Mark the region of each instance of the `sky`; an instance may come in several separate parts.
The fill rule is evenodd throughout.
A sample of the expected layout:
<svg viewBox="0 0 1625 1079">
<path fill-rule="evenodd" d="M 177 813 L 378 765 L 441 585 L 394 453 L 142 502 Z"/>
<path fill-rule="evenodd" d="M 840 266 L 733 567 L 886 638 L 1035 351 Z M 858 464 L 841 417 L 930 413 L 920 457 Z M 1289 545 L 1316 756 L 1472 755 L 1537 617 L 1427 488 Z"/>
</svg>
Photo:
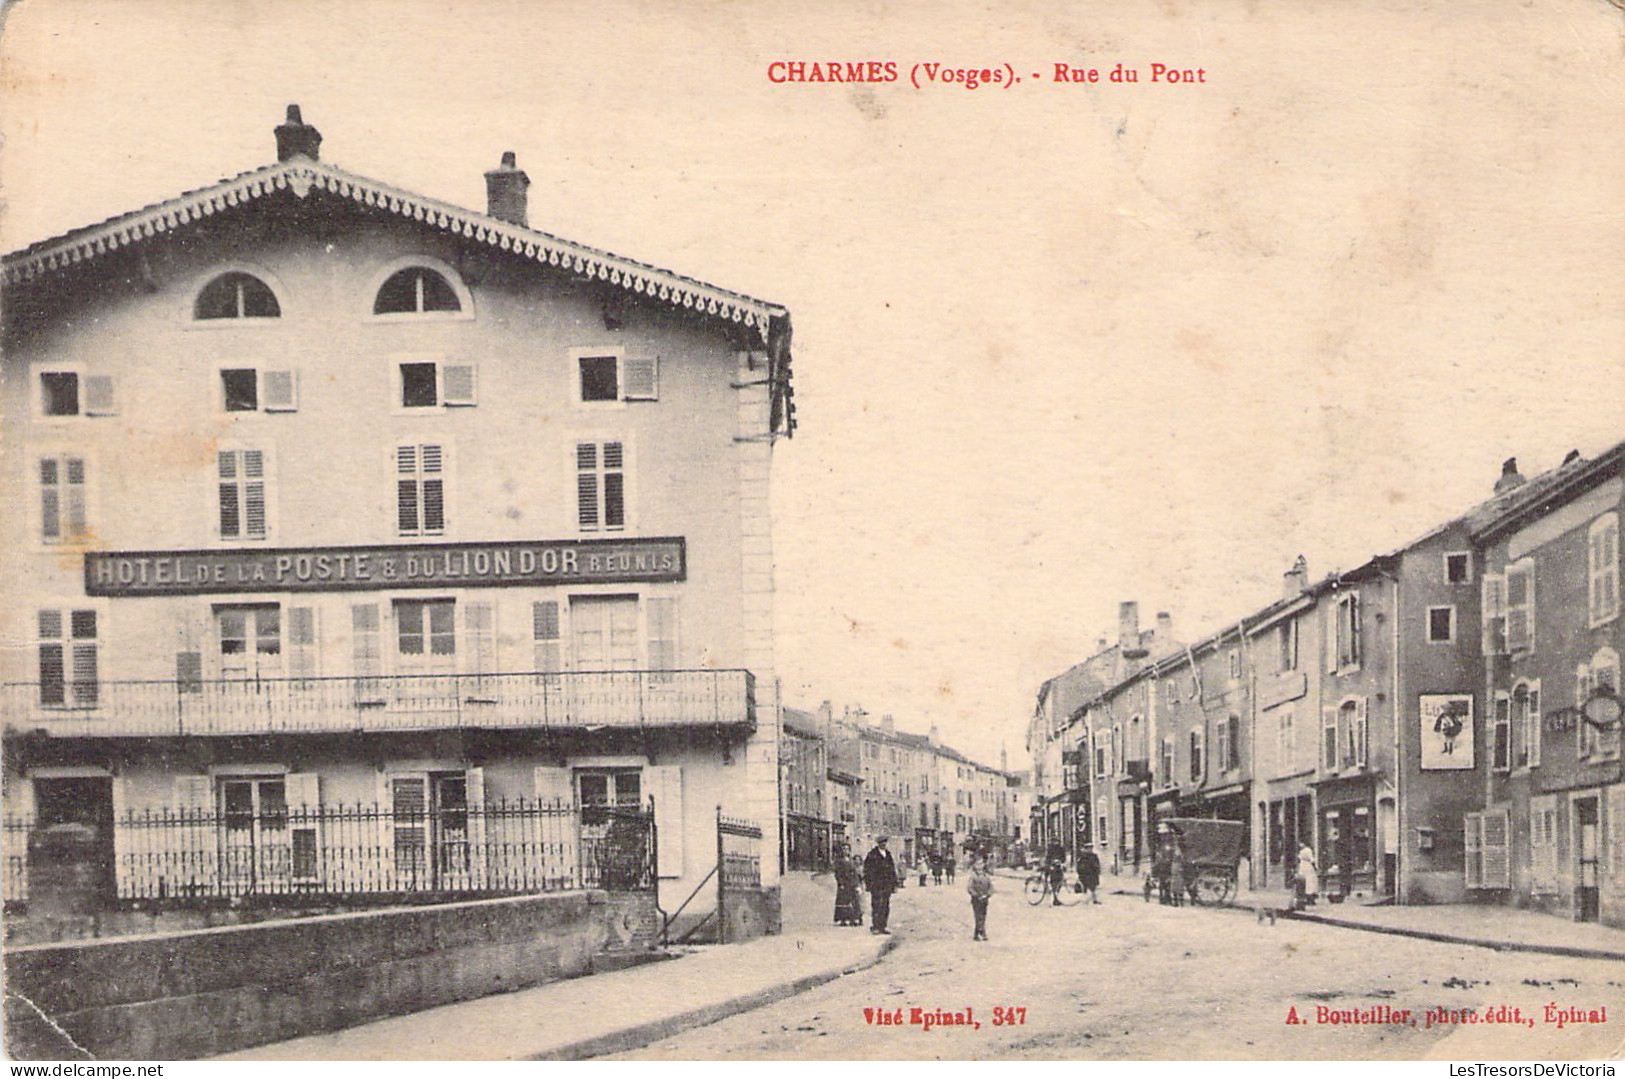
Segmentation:
<svg viewBox="0 0 1625 1079">
<path fill-rule="evenodd" d="M 7 251 L 272 160 L 271 128 L 291 101 L 324 133 L 324 161 L 462 206 L 484 207 L 483 172 L 510 148 L 530 175 L 533 226 L 785 305 L 793 313 L 799 431 L 774 450 L 777 658 L 787 704 L 860 706 L 988 761 L 1024 765 L 1024 730 L 1038 687 L 1114 633 L 1119 600 L 1173 613 L 1177 634 L 1195 638 L 1266 604 L 1300 552 L 1315 576 L 1394 548 L 1485 497 L 1508 456 L 1528 475 L 1625 439 L 1625 14 L 1607 0 L 1412 2 L 825 3 L 811 16 L 795 3 L 303 3 L 23 1 L 9 5 L 0 39 L 0 247 Z M 773 83 L 773 61 L 896 63 L 896 82 Z M 1006 68 L 1019 84 L 932 83 L 919 64 L 946 70 Z M 1054 66 L 1099 70 L 1099 83 L 1055 83 Z M 1199 82 L 1151 82 L 1152 64 L 1201 73 Z M 1116 64 L 1139 73 L 1139 83 L 1111 82 Z"/>
</svg>

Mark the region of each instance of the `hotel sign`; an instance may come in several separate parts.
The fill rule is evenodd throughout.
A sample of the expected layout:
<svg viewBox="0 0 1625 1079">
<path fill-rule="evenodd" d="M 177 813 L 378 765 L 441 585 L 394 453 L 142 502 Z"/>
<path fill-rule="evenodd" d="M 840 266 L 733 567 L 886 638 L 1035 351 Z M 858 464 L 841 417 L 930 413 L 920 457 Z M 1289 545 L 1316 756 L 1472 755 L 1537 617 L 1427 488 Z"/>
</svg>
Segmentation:
<svg viewBox="0 0 1625 1079">
<path fill-rule="evenodd" d="M 307 592 L 662 582 L 686 579 L 686 549 L 683 537 L 302 548 L 105 552 L 87 552 L 84 569 L 87 595 L 125 597 L 271 592 Z"/>
</svg>

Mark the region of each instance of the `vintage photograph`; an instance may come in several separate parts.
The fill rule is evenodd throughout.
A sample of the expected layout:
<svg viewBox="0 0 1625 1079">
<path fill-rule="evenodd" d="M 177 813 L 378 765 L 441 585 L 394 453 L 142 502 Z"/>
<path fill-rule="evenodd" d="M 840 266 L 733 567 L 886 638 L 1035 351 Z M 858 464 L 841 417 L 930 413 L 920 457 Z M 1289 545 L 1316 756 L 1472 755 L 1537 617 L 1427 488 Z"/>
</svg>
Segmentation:
<svg viewBox="0 0 1625 1079">
<path fill-rule="evenodd" d="M 0 13 L 0 746 L 5 1055 L 16 1061 L 909 1060 L 1616 1061 L 1625 1054 L 1625 801 L 1620 526 L 1625 498 L 1625 16 L 1620 0 L 972 4 L 458 0 L 19 0 Z"/>
</svg>

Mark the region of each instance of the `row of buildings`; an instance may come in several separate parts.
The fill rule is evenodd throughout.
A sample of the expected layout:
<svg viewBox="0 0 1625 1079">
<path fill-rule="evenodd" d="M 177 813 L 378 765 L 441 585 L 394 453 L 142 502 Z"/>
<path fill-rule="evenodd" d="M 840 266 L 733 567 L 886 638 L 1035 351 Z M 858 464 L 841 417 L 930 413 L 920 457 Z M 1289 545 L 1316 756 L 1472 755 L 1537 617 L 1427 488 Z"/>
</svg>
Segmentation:
<svg viewBox="0 0 1625 1079">
<path fill-rule="evenodd" d="M 783 307 L 530 228 L 530 182 L 511 153 L 484 175 L 489 205 L 472 211 L 346 171 L 321 159 L 321 134 L 290 106 L 271 163 L 5 255 L 0 413 L 0 572 L 9 600 L 0 616 L 7 904 L 39 905 L 43 851 L 74 862 L 66 876 L 91 905 L 229 903 L 260 896 L 397 901 L 403 896 L 505 893 L 599 883 L 608 842 L 627 881 L 654 876 L 666 911 L 714 879 L 721 817 L 744 819 L 760 832 L 760 887 L 776 887 L 780 719 L 774 658 L 769 476 L 773 444 L 793 432 L 789 314 Z M 659 849 L 608 837 L 615 811 L 648 812 Z"/>
<path fill-rule="evenodd" d="M 976 762 L 942 742 L 934 725 L 925 735 L 898 730 L 891 714 L 872 724 L 864 710 L 847 707 L 838 718 L 827 700 L 814 712 L 785 707 L 781 753 L 783 826 L 786 866 L 794 870 L 826 867 L 832 851 L 844 846 L 859 854 L 879 835 L 894 837 L 893 852 L 909 862 L 934 854 L 961 857 L 968 848 L 1019 861 L 1024 850 L 1029 796 L 1025 776 L 1009 772 L 1004 759 L 998 769 Z"/>
<path fill-rule="evenodd" d="M 1589 460 L 1571 452 L 1559 467 L 1526 480 L 1508 460 L 1490 498 L 1414 540 L 1345 572 L 1314 578 L 1302 558 L 1286 573 L 1280 598 L 1197 640 L 1179 640 L 1166 616 L 1142 630 L 1136 603 L 1121 604 L 1118 637 L 1041 686 L 1027 736 L 1034 763 L 1033 836 L 1075 850 L 1090 844 L 1119 873 L 1146 868 L 1158 821 L 1175 815 L 1231 819 L 1247 826 L 1251 883 L 1257 887 L 1288 887 L 1301 844 L 1314 849 L 1326 893 L 1405 903 L 1497 901 L 1625 925 L 1625 785 L 1622 781 L 1620 707 L 1620 517 L 1625 501 L 1625 442 Z"/>
</svg>

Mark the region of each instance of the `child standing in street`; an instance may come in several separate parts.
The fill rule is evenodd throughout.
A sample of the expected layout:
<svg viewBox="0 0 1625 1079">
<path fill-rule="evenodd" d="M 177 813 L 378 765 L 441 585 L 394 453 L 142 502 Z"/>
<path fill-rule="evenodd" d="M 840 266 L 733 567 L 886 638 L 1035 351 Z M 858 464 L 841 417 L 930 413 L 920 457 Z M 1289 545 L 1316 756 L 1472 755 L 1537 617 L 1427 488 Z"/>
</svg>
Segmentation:
<svg viewBox="0 0 1625 1079">
<path fill-rule="evenodd" d="M 995 888 L 985 858 L 977 857 L 972 864 L 972 869 L 967 887 L 974 916 L 973 940 L 987 941 L 986 922 L 989 900 Z"/>
</svg>

